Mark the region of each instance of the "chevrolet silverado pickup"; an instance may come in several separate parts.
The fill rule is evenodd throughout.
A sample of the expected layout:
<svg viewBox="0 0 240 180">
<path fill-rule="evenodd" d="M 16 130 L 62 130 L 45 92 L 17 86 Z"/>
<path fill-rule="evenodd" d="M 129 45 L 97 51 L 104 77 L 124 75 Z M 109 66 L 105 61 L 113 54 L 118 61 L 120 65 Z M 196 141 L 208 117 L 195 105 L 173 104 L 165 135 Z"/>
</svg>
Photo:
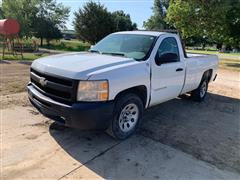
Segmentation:
<svg viewBox="0 0 240 180">
<path fill-rule="evenodd" d="M 118 139 L 125 139 L 135 132 L 141 123 L 144 110 L 145 109 L 187 93 L 191 94 L 193 100 L 201 101 L 205 98 L 207 91 L 209 82 L 214 81 L 217 75 L 218 61 L 217 56 L 212 55 L 186 54 L 182 46 L 181 40 L 177 34 L 163 32 L 141 31 L 131 31 L 127 32 L 119 32 L 111 34 L 104 38 L 95 45 L 87 52 L 69 53 L 40 58 L 32 63 L 30 71 L 30 82 L 27 87 L 30 101 L 42 114 L 58 122 L 70 127 L 85 129 L 100 129 L 105 130 L 112 136 Z"/>
</svg>

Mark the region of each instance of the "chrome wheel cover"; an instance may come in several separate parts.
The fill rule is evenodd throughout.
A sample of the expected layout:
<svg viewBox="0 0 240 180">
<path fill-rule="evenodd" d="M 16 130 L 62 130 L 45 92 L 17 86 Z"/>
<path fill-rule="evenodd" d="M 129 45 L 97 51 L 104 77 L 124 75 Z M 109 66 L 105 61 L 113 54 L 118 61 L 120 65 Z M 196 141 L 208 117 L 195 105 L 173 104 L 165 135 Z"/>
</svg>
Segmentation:
<svg viewBox="0 0 240 180">
<path fill-rule="evenodd" d="M 139 117 L 139 110 L 137 105 L 133 103 L 129 103 L 131 104 L 127 104 L 122 110 L 119 116 L 119 125 L 120 129 L 124 132 L 128 132 L 132 130 L 136 125 Z"/>
</svg>

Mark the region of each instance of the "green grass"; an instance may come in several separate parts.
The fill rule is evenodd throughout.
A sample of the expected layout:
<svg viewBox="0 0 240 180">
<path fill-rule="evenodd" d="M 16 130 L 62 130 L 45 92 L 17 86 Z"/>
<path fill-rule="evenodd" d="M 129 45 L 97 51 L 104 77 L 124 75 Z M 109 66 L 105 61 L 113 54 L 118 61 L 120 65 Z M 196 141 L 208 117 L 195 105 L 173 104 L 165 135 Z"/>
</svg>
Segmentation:
<svg viewBox="0 0 240 180">
<path fill-rule="evenodd" d="M 85 43 L 80 41 L 74 40 L 69 41 L 65 40 L 61 40 L 59 41 L 52 41 L 50 45 L 49 46 L 44 43 L 43 48 L 55 50 L 66 51 L 86 51 L 90 48 L 90 44 L 89 43 Z"/>
<path fill-rule="evenodd" d="M 240 71 L 240 53 L 220 53 L 216 51 L 212 51 L 196 50 L 187 50 L 187 52 L 192 53 L 205 54 L 209 54 L 218 55 L 219 59 L 219 67 L 223 69 L 227 69 L 236 71 Z"/>
<path fill-rule="evenodd" d="M 27 60 L 31 61 L 39 58 L 42 57 L 48 56 L 48 54 L 44 53 L 46 54 L 41 54 L 27 53 L 23 53 L 23 57 L 22 59 L 21 55 L 13 55 L 15 56 L 8 54 L 4 56 L 3 60 Z M 0 60 L 2 60 L 2 54 L 0 54 L 1 58 L 0 56 Z"/>
<path fill-rule="evenodd" d="M 65 51 L 85 51 L 89 49 L 90 48 L 90 44 L 75 40 L 68 41 L 64 40 L 59 40 L 61 41 L 52 41 L 50 45 L 51 46 L 47 46 L 45 40 L 44 43 L 43 48 L 54 50 Z M 23 58 L 19 55 L 15 56 L 7 54 L 4 56 L 4 60 L 33 60 L 37 59 L 41 57 L 44 57 L 50 55 L 47 53 L 42 54 L 40 53 L 33 53 L 25 52 L 27 53 L 23 53 Z M 2 58 L 2 54 L 0 54 L 0 61 Z M 0 52 L 2 52 L 2 48 L 0 46 Z M 39 40 L 36 42 L 39 43 Z"/>
<path fill-rule="evenodd" d="M 220 58 L 219 65 L 220 68 L 227 69 L 231 70 L 240 71 L 240 60 L 234 59 L 228 59 Z"/>
<path fill-rule="evenodd" d="M 233 56 L 240 56 L 240 53 L 222 53 L 217 51 L 211 50 L 188 50 L 187 48 L 187 52 L 192 53 L 207 54 L 222 55 L 223 55 L 230 56 L 228 55 Z"/>
</svg>

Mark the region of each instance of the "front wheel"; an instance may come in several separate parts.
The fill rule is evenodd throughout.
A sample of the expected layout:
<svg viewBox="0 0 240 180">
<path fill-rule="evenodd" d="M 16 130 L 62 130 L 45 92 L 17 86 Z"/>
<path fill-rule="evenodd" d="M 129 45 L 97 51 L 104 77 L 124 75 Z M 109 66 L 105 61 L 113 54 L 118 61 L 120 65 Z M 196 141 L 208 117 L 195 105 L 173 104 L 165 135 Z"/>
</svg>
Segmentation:
<svg viewBox="0 0 240 180">
<path fill-rule="evenodd" d="M 117 99 L 114 110 L 114 115 L 111 123 L 107 131 L 107 133 L 117 139 L 121 139 L 121 140 L 125 139 L 134 133 L 137 129 L 140 123 L 142 117 L 143 111 L 143 105 L 142 101 L 137 95 L 130 93 L 121 96 Z"/>
<path fill-rule="evenodd" d="M 201 82 L 199 86 L 196 90 L 192 91 L 191 95 L 193 99 L 194 100 L 199 102 L 203 101 L 207 93 L 208 87 L 208 82 L 207 78 L 204 78 Z"/>
</svg>

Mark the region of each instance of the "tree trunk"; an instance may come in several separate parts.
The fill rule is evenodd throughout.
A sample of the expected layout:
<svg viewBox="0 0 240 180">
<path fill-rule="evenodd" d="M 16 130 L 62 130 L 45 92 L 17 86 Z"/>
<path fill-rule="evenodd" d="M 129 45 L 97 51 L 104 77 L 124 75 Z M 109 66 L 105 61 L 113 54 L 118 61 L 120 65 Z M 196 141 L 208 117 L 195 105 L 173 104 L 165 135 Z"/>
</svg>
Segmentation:
<svg viewBox="0 0 240 180">
<path fill-rule="evenodd" d="M 43 38 L 42 37 L 40 38 L 41 40 L 40 46 L 42 47 L 43 45 Z"/>
<path fill-rule="evenodd" d="M 222 45 L 221 51 L 219 52 L 225 53 L 226 51 L 226 45 Z"/>
<path fill-rule="evenodd" d="M 222 49 L 222 44 L 220 43 L 219 42 L 216 46 L 216 47 L 220 52 Z"/>
<path fill-rule="evenodd" d="M 49 39 L 45 40 L 47 41 L 47 46 L 50 46 L 50 40 Z"/>
</svg>

